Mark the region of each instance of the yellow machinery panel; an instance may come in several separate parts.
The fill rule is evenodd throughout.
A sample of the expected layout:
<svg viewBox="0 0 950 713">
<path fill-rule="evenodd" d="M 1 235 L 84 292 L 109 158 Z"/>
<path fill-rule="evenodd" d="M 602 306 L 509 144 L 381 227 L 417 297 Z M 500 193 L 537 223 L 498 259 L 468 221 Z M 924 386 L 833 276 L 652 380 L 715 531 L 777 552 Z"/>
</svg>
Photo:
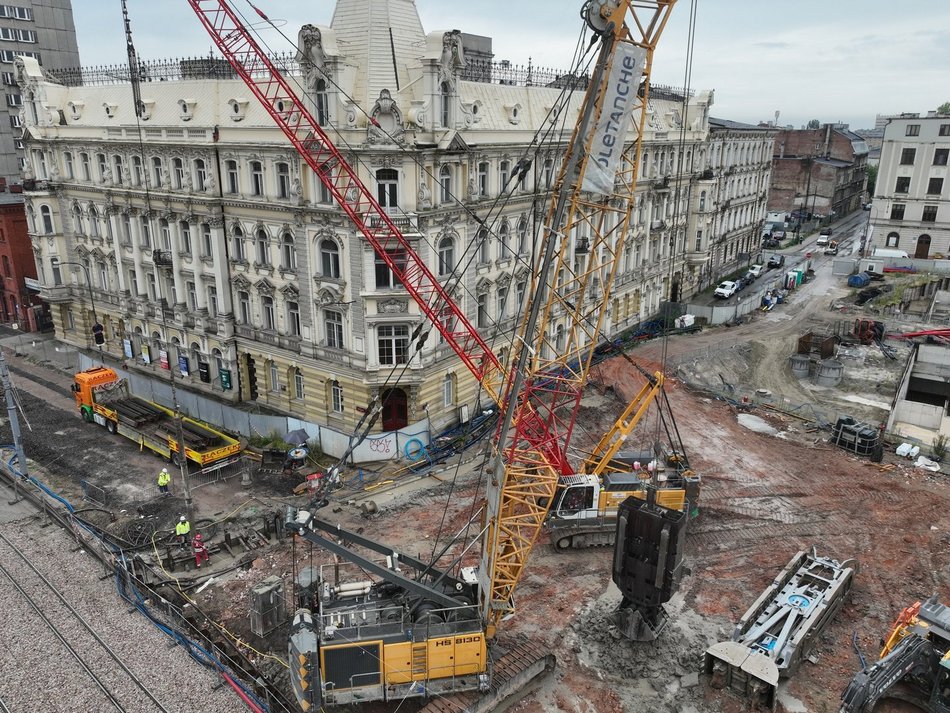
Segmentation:
<svg viewBox="0 0 950 713">
<path fill-rule="evenodd" d="M 411 641 L 384 645 L 383 653 L 383 662 L 385 674 L 385 681 L 387 685 L 394 685 L 410 683 L 414 680 L 412 669 L 413 645 Z"/>
<path fill-rule="evenodd" d="M 485 635 L 478 632 L 439 638 L 434 638 L 421 642 L 402 642 L 384 645 L 383 657 L 386 685 L 406 684 L 411 682 L 476 674 L 485 672 L 487 657 Z"/>
<path fill-rule="evenodd" d="M 686 500 L 686 491 L 681 488 L 658 488 L 656 492 L 656 503 L 665 508 L 678 511 L 684 511 Z M 639 489 L 625 492 L 611 491 L 602 492 L 598 506 L 601 511 L 616 511 L 619 504 L 631 496 L 641 499 L 646 499 L 646 490 Z"/>
</svg>

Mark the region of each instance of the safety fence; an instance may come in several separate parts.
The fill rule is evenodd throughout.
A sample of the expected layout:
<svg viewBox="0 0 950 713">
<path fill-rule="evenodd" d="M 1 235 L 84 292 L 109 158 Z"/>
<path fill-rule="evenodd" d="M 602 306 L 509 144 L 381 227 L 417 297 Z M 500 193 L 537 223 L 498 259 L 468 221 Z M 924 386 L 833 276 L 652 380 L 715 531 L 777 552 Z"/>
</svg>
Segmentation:
<svg viewBox="0 0 950 713">
<path fill-rule="evenodd" d="M 227 481 L 238 476 L 245 482 L 249 482 L 251 473 L 257 468 L 257 462 L 244 454 L 236 458 L 219 462 L 188 474 L 189 487 L 193 490 L 204 486 Z"/>
<path fill-rule="evenodd" d="M 84 500 L 97 504 L 104 507 L 110 503 L 111 499 L 108 492 L 103 488 L 92 483 L 86 480 L 80 480 L 80 485 L 83 495 Z"/>
<path fill-rule="evenodd" d="M 216 673 L 221 678 L 221 685 L 229 685 L 250 711 L 277 713 L 295 713 L 300 710 L 254 661 L 256 654 L 241 640 L 214 623 L 214 619 L 200 608 L 187 592 L 192 585 L 172 585 L 172 581 L 154 569 L 149 557 L 143 555 L 142 549 L 109 534 L 87 519 L 66 499 L 34 476 L 24 478 L 13 464 L 15 457 L 12 447 L 0 447 L 0 483 L 14 489 L 14 502 L 24 500 L 37 509 L 48 523 L 58 525 L 71 534 L 79 546 L 99 559 L 106 577 L 113 576 L 117 596 L 189 654 L 200 665 Z M 237 702 L 234 709 L 243 708 Z"/>
</svg>

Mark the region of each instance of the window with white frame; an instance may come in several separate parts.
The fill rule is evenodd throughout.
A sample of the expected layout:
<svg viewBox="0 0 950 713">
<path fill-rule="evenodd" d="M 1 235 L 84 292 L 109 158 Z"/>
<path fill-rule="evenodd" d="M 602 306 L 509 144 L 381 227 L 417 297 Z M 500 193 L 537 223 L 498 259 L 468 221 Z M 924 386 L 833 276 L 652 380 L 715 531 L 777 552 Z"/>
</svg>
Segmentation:
<svg viewBox="0 0 950 713">
<path fill-rule="evenodd" d="M 280 199 L 286 199 L 290 197 L 290 170 L 289 165 L 285 162 L 277 162 L 275 166 L 277 197 Z"/>
<path fill-rule="evenodd" d="M 196 284 L 192 281 L 186 282 L 187 306 L 194 313 L 197 309 L 197 295 Z"/>
<path fill-rule="evenodd" d="M 440 169 L 439 175 L 440 197 L 440 203 L 445 204 L 450 203 L 453 199 L 452 174 L 451 168 L 447 165 L 443 165 Z"/>
<path fill-rule="evenodd" d="M 477 179 L 478 195 L 484 197 L 488 195 L 489 163 L 487 162 L 480 162 L 477 167 Z"/>
<path fill-rule="evenodd" d="M 476 242 L 478 246 L 479 256 L 479 263 L 486 264 L 490 262 L 490 253 L 489 234 L 486 228 L 480 228 L 476 235 Z"/>
<path fill-rule="evenodd" d="M 446 82 L 442 82 L 440 85 L 440 125 L 446 128 L 450 128 L 450 108 L 451 90 L 450 85 Z"/>
<path fill-rule="evenodd" d="M 510 163 L 508 160 L 502 160 L 499 165 L 499 176 L 500 180 L 499 189 L 499 194 L 503 193 L 506 189 L 511 174 Z"/>
<path fill-rule="evenodd" d="M 314 89 L 314 96 L 316 108 L 316 118 L 319 125 L 324 126 L 328 124 L 330 119 L 329 114 L 329 105 L 326 80 L 321 78 L 316 81 Z"/>
<path fill-rule="evenodd" d="M 152 241 L 151 240 L 150 227 L 151 229 L 150 219 L 146 216 L 141 216 L 141 238 L 140 245 L 144 248 L 151 248 Z"/>
<path fill-rule="evenodd" d="M 195 191 L 202 191 L 206 190 L 208 173 L 204 159 L 199 158 L 194 160 L 195 180 Z"/>
<path fill-rule="evenodd" d="M 219 313 L 217 298 L 217 289 L 213 286 L 208 286 L 207 291 L 207 307 L 210 317 L 217 317 Z"/>
<path fill-rule="evenodd" d="M 325 277 L 335 279 L 339 279 L 341 274 L 339 248 L 334 240 L 326 238 L 320 241 L 321 274 Z"/>
<path fill-rule="evenodd" d="M 161 248 L 162 249 L 170 252 L 172 248 L 171 233 L 170 226 L 167 219 L 161 218 L 159 221 L 159 236 Z"/>
<path fill-rule="evenodd" d="M 141 156 L 133 156 L 131 160 L 131 178 L 133 186 L 140 186 L 143 184 L 144 174 L 142 160 Z"/>
<path fill-rule="evenodd" d="M 342 349 L 344 345 L 343 318 L 340 312 L 333 310 L 328 310 L 324 312 L 324 323 L 326 342 L 326 346 L 337 349 Z"/>
<path fill-rule="evenodd" d="M 338 381 L 335 380 L 331 382 L 330 389 L 330 394 L 331 408 L 334 413 L 343 413 L 344 409 L 344 395 L 343 390 Z"/>
<path fill-rule="evenodd" d="M 455 247 L 455 242 L 453 237 L 449 236 L 445 236 L 440 241 L 438 245 L 438 274 L 442 276 L 450 274 L 454 270 L 455 264 L 455 259 L 454 255 Z"/>
<path fill-rule="evenodd" d="M 152 185 L 156 188 L 163 188 L 163 160 L 159 157 L 152 157 Z"/>
<path fill-rule="evenodd" d="M 388 263 L 377 254 L 374 254 L 375 284 L 377 289 L 392 289 L 403 286 L 401 281 L 390 268 Z M 407 262 L 407 255 L 405 250 L 400 248 L 395 248 L 384 251 L 397 267 L 404 269 Z"/>
<path fill-rule="evenodd" d="M 202 250 L 201 255 L 205 257 L 213 258 L 213 242 L 214 244 L 212 229 L 209 223 L 206 222 L 201 225 Z"/>
<path fill-rule="evenodd" d="M 98 212 L 95 206 L 90 206 L 89 211 L 89 215 L 90 237 L 97 238 L 101 237 L 100 225 Z"/>
<path fill-rule="evenodd" d="M 507 220 L 503 220 L 499 228 L 498 238 L 499 242 L 499 257 L 502 259 L 506 259 L 511 257 L 510 237 L 510 230 Z"/>
<path fill-rule="evenodd" d="M 235 160 L 226 160 L 225 165 L 226 192 L 233 195 L 239 193 L 239 175 L 238 162 Z"/>
<path fill-rule="evenodd" d="M 248 291 L 239 291 L 237 294 L 238 297 L 239 313 L 242 324 L 249 325 L 251 322 L 250 297 Z"/>
<path fill-rule="evenodd" d="M 266 330 L 274 330 L 275 328 L 274 298 L 268 295 L 264 295 L 261 297 L 262 319 L 262 327 Z"/>
<path fill-rule="evenodd" d="M 113 155 L 113 177 L 116 185 L 123 185 L 123 161 L 121 155 Z"/>
<path fill-rule="evenodd" d="M 280 392 L 280 380 L 279 369 L 276 362 L 272 361 L 269 364 L 271 392 Z"/>
<path fill-rule="evenodd" d="M 298 368 L 295 368 L 293 372 L 294 388 L 294 398 L 297 400 L 304 400 L 304 379 L 302 371 Z"/>
<path fill-rule="evenodd" d="M 496 307 L 497 319 L 500 320 L 507 318 L 508 286 L 499 286 L 497 289 L 496 298 L 497 302 Z"/>
<path fill-rule="evenodd" d="M 376 171 L 377 189 L 377 198 L 381 207 L 386 208 L 398 208 L 398 172 L 394 169 L 380 169 Z"/>
<path fill-rule="evenodd" d="M 455 381 L 454 374 L 446 374 L 443 380 L 443 407 L 452 407 L 455 403 Z"/>
<path fill-rule="evenodd" d="M 482 293 L 477 295 L 476 300 L 476 325 L 481 328 L 487 327 L 489 326 L 488 303 L 488 297 L 487 293 Z"/>
<path fill-rule="evenodd" d="M 239 226 L 235 225 L 232 230 L 232 259 L 236 261 L 245 261 L 244 236 L 243 231 Z"/>
<path fill-rule="evenodd" d="M 65 177 L 68 179 L 74 179 L 74 169 L 73 156 L 71 152 L 65 151 L 63 155 Z"/>
<path fill-rule="evenodd" d="M 517 229 L 518 241 L 518 255 L 526 255 L 528 252 L 528 242 L 527 238 L 528 232 L 528 221 L 523 215 L 519 220 Z"/>
<path fill-rule="evenodd" d="M 299 337 L 301 333 L 301 328 L 299 303 L 295 301 L 287 301 L 286 306 L 287 334 L 291 336 Z"/>
<path fill-rule="evenodd" d="M 96 155 L 97 161 L 99 181 L 105 181 L 108 170 L 108 166 L 105 154 L 100 153 Z"/>
<path fill-rule="evenodd" d="M 378 325 L 377 330 L 378 353 L 380 365 L 392 366 L 406 364 L 409 357 L 409 326 L 404 324 L 395 324 L 391 325 Z"/>
<path fill-rule="evenodd" d="M 270 266 L 269 237 L 267 232 L 263 229 L 258 229 L 256 238 L 257 252 L 257 263 L 262 266 Z"/>
<path fill-rule="evenodd" d="M 290 232 L 284 232 L 281 238 L 281 264 L 283 269 L 288 270 L 295 270 L 297 266 L 296 261 L 296 252 L 294 238 Z"/>
<path fill-rule="evenodd" d="M 48 205 L 41 205 L 40 210 L 41 221 L 44 234 L 49 235 L 54 234 L 54 226 L 51 209 Z"/>
<path fill-rule="evenodd" d="M 264 196 L 264 187 L 263 166 L 261 161 L 251 161 L 249 165 L 250 169 L 251 189 L 252 196 Z"/>
<path fill-rule="evenodd" d="M 179 158 L 172 158 L 172 171 L 173 187 L 176 189 L 183 189 L 185 182 L 185 173 L 183 160 Z"/>
<path fill-rule="evenodd" d="M 179 224 L 180 240 L 179 251 L 184 254 L 188 255 L 192 254 L 192 243 L 190 225 L 189 221 L 180 221 Z"/>
</svg>

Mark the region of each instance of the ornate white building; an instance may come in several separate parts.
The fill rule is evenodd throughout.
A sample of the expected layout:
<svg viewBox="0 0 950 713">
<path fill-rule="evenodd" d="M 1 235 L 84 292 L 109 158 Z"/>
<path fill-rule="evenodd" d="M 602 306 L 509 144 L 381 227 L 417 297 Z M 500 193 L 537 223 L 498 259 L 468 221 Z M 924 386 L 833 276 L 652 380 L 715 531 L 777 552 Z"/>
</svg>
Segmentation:
<svg viewBox="0 0 950 713">
<path fill-rule="evenodd" d="M 278 411 L 349 433 L 375 396 L 384 404 L 380 428 L 387 431 L 427 418 L 435 429 L 463 419 L 475 402 L 477 385 L 449 348 L 432 335 L 417 352 L 413 337 L 421 313 L 241 82 L 222 61 L 200 60 L 148 65 L 153 80 L 141 86 L 145 114 L 136 121 L 130 84 L 86 75 L 86 86 L 66 86 L 46 80 L 35 61 L 20 62 L 19 81 L 33 101 L 23 110 L 34 189 L 27 194 L 30 226 L 43 294 L 53 308 L 57 337 L 80 346 L 92 346 L 93 305 L 105 330 L 104 350 L 139 370 L 175 369 L 187 387 L 233 401 L 253 401 Z M 339 0 L 330 27 L 305 26 L 300 33 L 300 55 L 281 59 L 284 68 L 312 102 L 311 110 L 435 273 L 449 281 L 458 264 L 462 277 L 450 286 L 469 318 L 503 349 L 524 300 L 532 248 L 581 97 L 576 91 L 550 142 L 540 151 L 536 139 L 565 81 L 552 75 L 545 86 L 535 86 L 541 74 L 498 77 L 498 67 L 472 67 L 458 32 L 424 33 L 413 2 Z M 716 150 L 710 147 L 709 92 L 689 97 L 684 117 L 682 92 L 658 88 L 652 98 L 635 213 L 611 305 L 609 329 L 613 334 L 657 313 L 661 301 L 695 292 L 715 264 L 717 231 L 735 231 L 735 220 L 717 220 L 720 202 L 737 191 L 716 183 L 728 162 L 759 167 L 772 148 L 751 148 L 752 138 L 729 135 Z M 743 214 L 743 226 L 764 216 L 757 197 Z M 553 344 L 564 325 L 550 324 Z"/>
</svg>

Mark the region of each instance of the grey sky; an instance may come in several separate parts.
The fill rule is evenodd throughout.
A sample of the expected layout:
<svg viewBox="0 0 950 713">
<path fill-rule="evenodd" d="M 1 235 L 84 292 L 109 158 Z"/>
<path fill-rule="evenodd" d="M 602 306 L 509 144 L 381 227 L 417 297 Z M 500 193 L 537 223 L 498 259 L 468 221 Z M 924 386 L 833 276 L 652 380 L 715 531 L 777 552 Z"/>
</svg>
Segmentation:
<svg viewBox="0 0 950 713">
<path fill-rule="evenodd" d="M 945 0 L 913 0 L 894 12 L 894 3 L 881 0 L 800 0 L 790 3 L 773 0 L 699 0 L 691 85 L 696 89 L 716 89 L 713 115 L 750 123 L 771 119 L 780 110 L 780 123 L 798 126 L 810 119 L 850 122 L 852 128 L 872 127 L 875 113 L 924 112 L 950 99 L 945 31 L 950 25 L 950 3 Z M 529 56 L 537 66 L 567 69 L 581 28 L 578 0 L 416 0 L 425 31 L 454 29 L 493 37 L 495 57 L 526 65 Z M 127 0 L 138 54 L 145 59 L 208 54 L 212 44 L 185 0 Z M 85 65 L 124 63 L 125 47 L 119 0 L 73 0 L 81 57 Z M 653 74 L 654 82 L 682 86 L 684 78 L 690 0 L 679 0 L 657 50 Z M 294 39 L 301 23 L 330 24 L 334 0 L 254 0 L 273 19 L 285 19 L 284 32 Z M 272 30 L 264 36 L 278 49 L 290 49 Z M 235 7 L 256 18 L 245 0 L 235 0 Z"/>
</svg>

